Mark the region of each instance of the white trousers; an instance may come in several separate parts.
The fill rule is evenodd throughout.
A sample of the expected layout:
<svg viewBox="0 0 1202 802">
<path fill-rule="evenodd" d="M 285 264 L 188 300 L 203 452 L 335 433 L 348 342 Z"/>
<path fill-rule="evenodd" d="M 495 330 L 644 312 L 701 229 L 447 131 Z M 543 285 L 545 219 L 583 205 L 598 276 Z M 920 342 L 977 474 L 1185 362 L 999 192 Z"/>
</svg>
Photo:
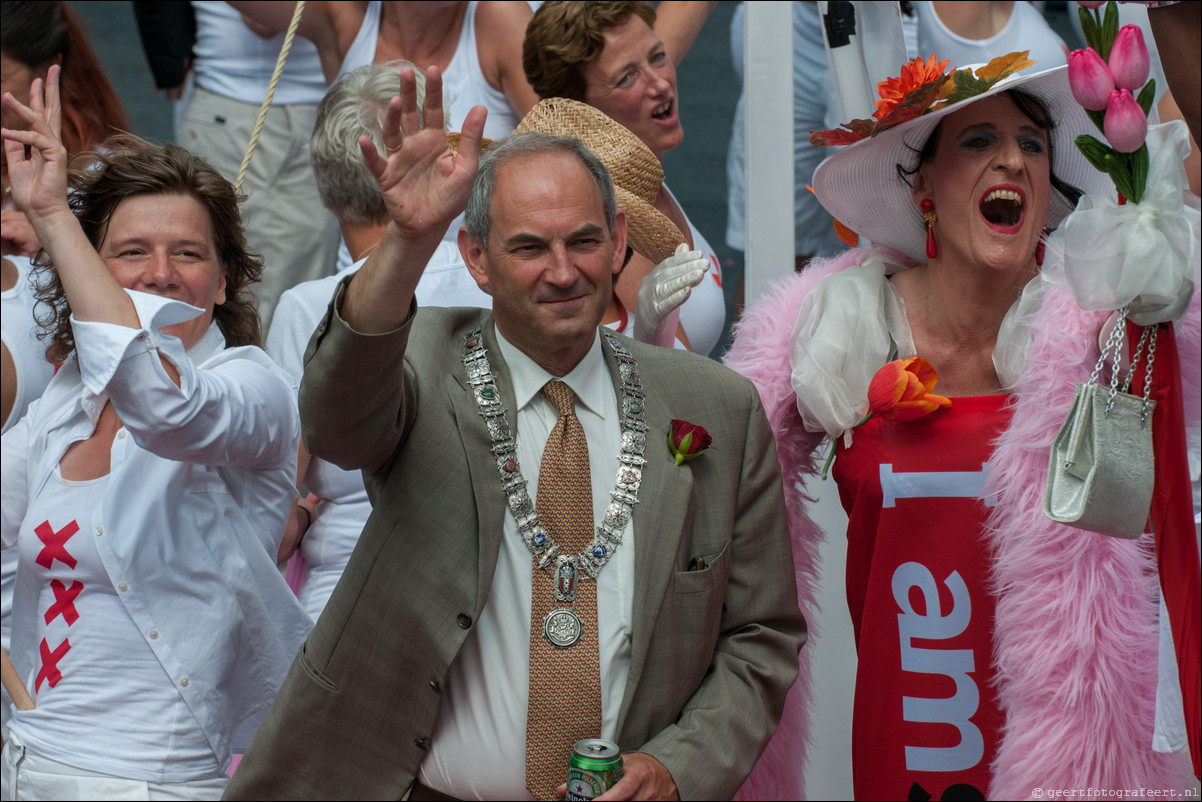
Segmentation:
<svg viewBox="0 0 1202 802">
<path fill-rule="evenodd" d="M 0 799 L 13 801 L 22 800 L 159 800 L 166 802 L 189 800 L 219 800 L 228 782 L 228 777 L 176 783 L 155 783 L 117 777 L 76 768 L 33 753 L 12 737 L 6 740 L 0 760 Z"/>
</svg>

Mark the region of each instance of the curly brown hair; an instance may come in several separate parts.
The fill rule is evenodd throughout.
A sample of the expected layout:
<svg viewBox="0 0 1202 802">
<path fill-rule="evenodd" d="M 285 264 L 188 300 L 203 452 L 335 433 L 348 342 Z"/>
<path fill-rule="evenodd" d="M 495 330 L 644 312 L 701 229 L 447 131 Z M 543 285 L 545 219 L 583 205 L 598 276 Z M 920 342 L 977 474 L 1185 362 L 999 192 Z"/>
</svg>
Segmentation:
<svg viewBox="0 0 1202 802">
<path fill-rule="evenodd" d="M 653 28 L 656 18 L 656 11 L 648 2 L 573 2 L 565 0 L 553 0 L 543 4 L 529 23 L 523 44 L 522 63 L 527 80 L 541 98 L 561 97 L 585 102 L 586 86 L 582 68 L 598 59 L 604 47 L 604 33 L 607 29 L 625 24 L 632 15 L 637 15 Z"/>
<path fill-rule="evenodd" d="M 125 133 L 108 139 L 98 151 L 82 153 L 72 159 L 69 177 L 69 203 L 93 247 L 99 250 L 112 215 L 121 202 L 135 196 L 170 194 L 189 195 L 208 211 L 219 261 L 224 266 L 226 301 L 214 308 L 213 316 L 229 347 L 262 344 L 257 300 L 250 287 L 262 277 L 263 261 L 248 249 L 238 205 L 243 198 L 219 172 L 197 156 L 173 144 L 158 145 Z M 38 336 L 52 339 L 46 353 L 51 361 L 60 362 L 75 348 L 70 319 L 71 311 L 60 279 L 44 248 L 34 259 L 37 301 L 50 309 L 39 309 L 38 322 L 44 331 Z"/>
</svg>

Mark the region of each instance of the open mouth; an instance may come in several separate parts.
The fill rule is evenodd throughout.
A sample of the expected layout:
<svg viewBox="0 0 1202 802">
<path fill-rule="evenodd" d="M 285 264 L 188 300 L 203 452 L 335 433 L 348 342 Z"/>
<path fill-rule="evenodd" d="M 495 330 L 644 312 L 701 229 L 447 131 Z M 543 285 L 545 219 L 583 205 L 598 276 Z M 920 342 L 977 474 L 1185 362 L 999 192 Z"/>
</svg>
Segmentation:
<svg viewBox="0 0 1202 802">
<path fill-rule="evenodd" d="M 670 100 L 660 106 L 653 109 L 651 115 L 654 119 L 661 120 L 666 120 L 671 118 L 674 107 L 674 101 Z"/>
<path fill-rule="evenodd" d="M 987 222 L 998 228 L 1009 229 L 1017 227 L 1022 220 L 1024 209 L 1024 199 L 1020 192 L 1008 189 L 995 189 L 987 193 L 980 203 L 980 212 Z"/>
</svg>

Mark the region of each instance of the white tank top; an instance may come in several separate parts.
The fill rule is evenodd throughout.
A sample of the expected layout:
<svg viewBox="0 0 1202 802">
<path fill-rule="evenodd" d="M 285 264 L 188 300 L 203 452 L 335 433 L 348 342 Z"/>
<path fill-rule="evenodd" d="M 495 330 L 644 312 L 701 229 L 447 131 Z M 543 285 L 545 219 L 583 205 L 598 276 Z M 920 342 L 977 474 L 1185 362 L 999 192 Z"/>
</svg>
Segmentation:
<svg viewBox="0 0 1202 802">
<path fill-rule="evenodd" d="M 1048 24 L 1038 10 L 1028 2 L 1015 2 L 1009 20 L 998 33 L 988 39 L 974 40 L 962 37 L 950 31 L 939 18 L 929 0 L 922 0 L 914 3 L 918 23 L 918 41 L 919 55 L 925 58 L 934 52 L 940 60 L 949 59 L 951 69 L 977 63 L 985 63 L 996 57 L 1018 51 L 1029 50 L 1031 59 L 1036 61 L 1039 71 L 1067 64 L 1064 42 Z"/>
<path fill-rule="evenodd" d="M 37 615 L 37 653 L 34 676 L 23 678 L 37 702 L 35 710 L 14 712 L 9 729 L 34 753 L 75 767 L 148 782 L 182 782 L 220 776 L 220 765 L 200 726 L 145 639 L 158 633 L 142 633 L 124 606 L 102 562 L 94 541 L 93 515 L 105 498 L 111 476 L 85 481 L 65 481 L 56 466 L 54 475 L 31 501 L 18 538 L 19 569 L 37 588 L 36 610 L 17 613 Z M 129 577 L 128 581 L 162 581 L 152 577 Z"/>
<path fill-rule="evenodd" d="M 450 130 L 459 130 L 467 113 L 473 106 L 484 105 L 488 112 L 484 135 L 496 139 L 503 138 L 511 132 L 519 120 L 503 92 L 490 86 L 482 72 L 479 60 L 475 24 L 474 20 L 478 3 L 474 0 L 468 4 L 455 53 L 444 72 L 444 104 Z M 338 78 L 364 65 L 375 63 L 380 24 L 381 2 L 373 0 L 367 7 L 362 25 L 345 56 L 339 71 Z"/>
<path fill-rule="evenodd" d="M 197 30 L 194 48 L 194 68 L 197 85 L 209 92 L 244 103 L 259 105 L 264 99 L 285 35 L 281 33 L 269 39 L 262 39 L 248 28 L 237 11 L 224 2 L 205 0 L 192 3 L 196 18 Z M 327 89 L 316 46 L 307 39 L 295 37 L 273 99 L 273 105 L 318 104 Z"/>
</svg>

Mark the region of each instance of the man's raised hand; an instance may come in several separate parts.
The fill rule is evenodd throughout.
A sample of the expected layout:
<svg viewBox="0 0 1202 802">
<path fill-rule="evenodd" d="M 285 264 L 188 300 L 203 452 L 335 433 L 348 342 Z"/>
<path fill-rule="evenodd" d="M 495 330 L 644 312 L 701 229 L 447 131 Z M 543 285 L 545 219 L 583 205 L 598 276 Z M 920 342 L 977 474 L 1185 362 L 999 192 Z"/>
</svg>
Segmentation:
<svg viewBox="0 0 1202 802">
<path fill-rule="evenodd" d="M 400 96 L 391 99 L 383 131 L 383 140 L 387 153 L 382 156 L 367 136 L 360 138 L 359 143 L 367 166 L 379 184 L 389 216 L 404 240 L 415 241 L 431 238 L 440 239 L 453 219 L 465 209 L 476 175 L 486 113 L 483 107 L 474 107 L 463 122 L 458 154 L 451 151 L 445 136 L 441 72 L 432 66 L 426 74 L 425 96 L 419 121 L 416 81 L 413 71 L 407 68 L 401 72 Z"/>
</svg>

